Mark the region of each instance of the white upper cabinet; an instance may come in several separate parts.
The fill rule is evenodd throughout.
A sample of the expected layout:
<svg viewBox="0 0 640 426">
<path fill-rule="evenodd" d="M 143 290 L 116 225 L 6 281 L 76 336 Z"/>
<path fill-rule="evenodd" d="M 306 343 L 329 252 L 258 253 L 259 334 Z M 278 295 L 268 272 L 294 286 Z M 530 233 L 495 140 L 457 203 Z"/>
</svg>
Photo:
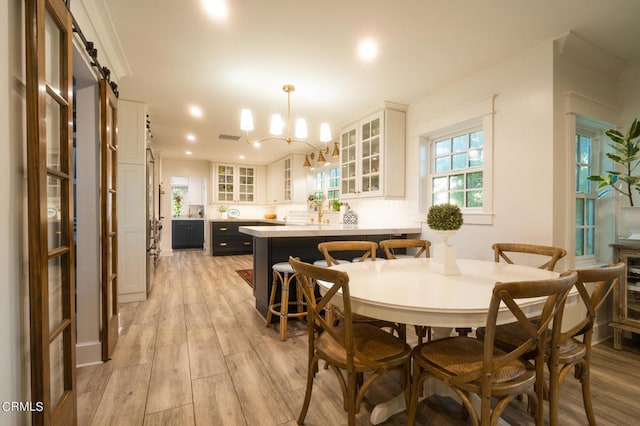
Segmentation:
<svg viewBox="0 0 640 426">
<path fill-rule="evenodd" d="M 254 204 L 257 202 L 257 196 L 258 174 L 257 167 L 253 166 L 226 164 L 214 164 L 212 179 L 214 183 L 215 191 L 214 202 L 219 203 L 231 203 Z"/>
<path fill-rule="evenodd" d="M 206 183 L 204 178 L 198 177 L 188 177 L 188 181 L 187 204 L 192 205 L 203 205 L 207 204 L 205 195 L 206 189 Z"/>
<path fill-rule="evenodd" d="M 404 174 L 405 164 L 406 106 L 398 104 L 390 104 L 393 108 L 389 106 L 343 129 L 340 136 L 340 145 L 341 199 L 351 199 L 359 197 L 404 197 L 405 178 Z"/>
<path fill-rule="evenodd" d="M 304 160 L 304 155 L 298 154 L 291 154 L 274 162 L 267 167 L 267 203 L 272 204 L 295 203 L 304 203 L 306 199 L 307 188 L 306 175 L 306 171 L 303 166 Z"/>
</svg>

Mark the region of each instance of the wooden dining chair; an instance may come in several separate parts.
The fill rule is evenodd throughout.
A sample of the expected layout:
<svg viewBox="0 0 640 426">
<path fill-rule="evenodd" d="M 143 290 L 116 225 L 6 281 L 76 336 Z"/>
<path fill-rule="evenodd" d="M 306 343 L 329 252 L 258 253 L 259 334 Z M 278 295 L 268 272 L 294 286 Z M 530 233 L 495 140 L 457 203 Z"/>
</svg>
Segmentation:
<svg viewBox="0 0 640 426">
<path fill-rule="evenodd" d="M 507 263 L 514 264 L 514 262 L 509 256 L 509 254 L 520 253 L 531 255 L 544 258 L 544 263 L 537 267 L 540 269 L 554 270 L 557 262 L 566 255 L 566 250 L 556 247 L 530 244 L 508 243 L 496 243 L 491 246 L 494 251 L 494 258 L 495 262 L 505 261 Z"/>
<path fill-rule="evenodd" d="M 577 279 L 577 272 L 568 272 L 555 279 L 501 283 L 495 283 L 486 321 L 486 333 L 483 341 L 465 336 L 457 336 L 431 341 L 415 347 L 412 352 L 413 367 L 411 401 L 409 407 L 408 424 L 413 425 L 416 417 L 418 400 L 425 378 L 433 377 L 445 383 L 459 396 L 474 425 L 495 425 L 506 407 L 513 398 L 521 394 L 527 394 L 535 410 L 537 425 L 544 425 L 542 389 L 544 366 L 544 354 L 550 324 L 555 332 L 554 336 L 558 338 L 566 298 L 569 291 Z M 499 311 L 503 304 L 507 307 L 527 336 L 522 344 L 510 351 L 504 351 L 495 346 L 494 338 Z M 547 297 L 538 323 L 530 321 L 517 303 L 540 297 Z M 520 358 L 524 353 L 536 352 L 539 356 L 534 364 Z M 472 394 L 478 395 L 480 399 L 479 413 L 474 407 Z M 492 398 L 496 401 L 492 410 Z"/>
<path fill-rule="evenodd" d="M 344 408 L 347 413 L 349 425 L 355 425 L 355 416 L 358 412 L 364 395 L 372 383 L 390 370 L 397 369 L 401 371 L 401 384 L 405 392 L 405 400 L 409 402 L 410 380 L 410 362 L 411 348 L 400 339 L 370 324 L 354 322 L 352 316 L 348 274 L 342 271 L 314 266 L 290 257 L 289 262 L 300 278 L 300 282 L 307 304 L 308 344 L 308 362 L 307 383 L 304 402 L 297 423 L 303 424 L 309 407 L 313 384 L 320 360 L 324 360 L 335 374 L 343 394 Z M 334 298 L 340 298 L 344 320 L 337 326 L 333 325 L 323 316 L 323 311 Z M 315 300 L 312 283 L 318 281 L 330 283 L 331 287 L 319 300 Z"/>
<path fill-rule="evenodd" d="M 377 261 L 376 253 L 378 246 L 377 242 L 367 241 L 330 241 L 317 244 L 319 251 L 323 254 L 326 264 L 330 266 L 338 265 L 342 262 L 336 258 L 336 253 L 341 253 L 347 257 L 355 257 L 353 261 L 363 262 L 368 260 Z M 401 339 L 406 341 L 406 325 L 372 318 L 363 315 L 353 314 L 353 320 L 356 322 L 366 322 L 381 328 L 388 328 L 392 334 L 394 331 Z M 338 309 L 333 309 L 329 308 L 331 312 L 335 312 L 337 320 L 341 314 Z M 315 266 L 320 266 L 317 262 L 313 262 Z"/>
<path fill-rule="evenodd" d="M 427 240 L 413 239 L 390 239 L 378 242 L 380 246 L 384 251 L 387 259 L 408 258 L 419 258 L 424 255 L 427 259 L 430 255 L 430 250 L 431 242 Z M 415 254 L 397 254 L 394 250 L 401 249 L 409 249 L 416 249 Z"/>
<path fill-rule="evenodd" d="M 343 257 L 349 257 L 355 262 L 362 262 L 367 260 L 376 261 L 376 252 L 378 248 L 378 244 L 376 242 L 368 241 L 326 241 L 318 244 L 318 249 L 322 254 L 325 260 L 327 266 L 331 266 L 350 261 L 340 258 L 336 259 L 336 253 L 342 253 Z M 322 266 L 324 265 L 316 264 L 316 266 Z"/>
<path fill-rule="evenodd" d="M 529 244 L 509 243 L 496 243 L 491 246 L 494 251 L 494 259 L 497 264 L 501 261 L 511 264 L 515 263 L 508 255 L 514 253 L 532 255 L 535 257 L 543 257 L 543 263 L 537 268 L 553 271 L 557 262 L 566 255 L 566 250 L 555 247 Z M 519 342 L 519 335 L 510 336 L 512 327 L 508 324 L 498 327 L 496 339 L 498 343 L 514 341 Z M 476 336 L 481 340 L 484 335 L 484 329 L 479 327 L 476 331 Z M 519 328 L 515 323 L 515 334 Z M 513 345 L 508 343 L 509 347 Z"/>
<path fill-rule="evenodd" d="M 429 259 L 431 242 L 427 240 L 415 239 L 391 239 L 387 240 L 379 241 L 379 246 L 384 250 L 386 258 L 390 260 L 401 258 L 419 258 L 423 256 Z M 430 341 L 432 332 L 431 327 L 426 326 L 414 325 L 414 329 L 418 339 L 418 344 L 422 344 L 424 340 Z M 394 250 L 401 249 L 409 249 L 416 249 L 415 254 L 397 254 Z"/>
</svg>

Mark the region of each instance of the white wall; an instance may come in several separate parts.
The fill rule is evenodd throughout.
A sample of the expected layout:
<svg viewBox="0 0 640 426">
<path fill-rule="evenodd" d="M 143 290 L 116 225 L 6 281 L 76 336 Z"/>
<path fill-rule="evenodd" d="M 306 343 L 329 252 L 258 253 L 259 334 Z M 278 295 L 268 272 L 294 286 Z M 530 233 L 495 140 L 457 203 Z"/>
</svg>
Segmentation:
<svg viewBox="0 0 640 426">
<path fill-rule="evenodd" d="M 0 149 L 3 154 L 0 158 L 0 179 L 3 183 L 5 208 L 0 209 L 0 295 L 0 342 L 0 387 L 0 401 L 28 401 L 30 392 L 29 369 L 28 289 L 26 255 L 26 210 L 25 127 L 25 94 L 23 61 L 23 2 L 1 0 L 0 5 L 0 50 L 2 57 L 0 61 L 0 92 L 7 95 L 0 96 Z M 0 419 L 1 424 L 14 425 L 29 423 L 30 415 L 26 413 L 9 413 L 1 412 Z"/>
<path fill-rule="evenodd" d="M 420 198 L 419 172 L 420 144 L 419 136 L 426 123 L 436 119 L 444 113 L 462 107 L 479 99 L 496 94 L 495 103 L 493 153 L 493 225 L 464 225 L 450 241 L 456 246 L 461 257 L 492 259 L 491 244 L 500 241 L 529 242 L 549 245 L 558 243 L 552 231 L 554 178 L 553 171 L 553 125 L 552 121 L 553 103 L 553 59 L 552 40 L 538 44 L 505 61 L 477 73 L 468 78 L 412 103 L 407 113 L 407 153 L 406 157 L 407 195 L 407 207 L 413 217 L 420 217 L 428 206 L 417 205 Z M 432 240 L 436 237 L 426 229 L 422 236 Z"/>
</svg>

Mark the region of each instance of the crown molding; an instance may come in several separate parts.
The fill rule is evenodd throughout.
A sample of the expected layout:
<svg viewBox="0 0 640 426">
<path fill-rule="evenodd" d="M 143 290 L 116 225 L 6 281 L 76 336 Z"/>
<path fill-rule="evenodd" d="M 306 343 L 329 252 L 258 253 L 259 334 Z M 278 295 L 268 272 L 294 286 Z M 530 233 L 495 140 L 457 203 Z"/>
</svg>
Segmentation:
<svg viewBox="0 0 640 426">
<path fill-rule="evenodd" d="M 132 72 L 127 60 L 108 9 L 103 0 L 75 0 L 71 2 L 71 11 L 82 31 L 89 41 L 92 41 L 98 50 L 98 58 L 101 64 L 108 67 L 111 71 L 113 80 L 117 82 L 124 76 L 131 75 Z"/>
</svg>

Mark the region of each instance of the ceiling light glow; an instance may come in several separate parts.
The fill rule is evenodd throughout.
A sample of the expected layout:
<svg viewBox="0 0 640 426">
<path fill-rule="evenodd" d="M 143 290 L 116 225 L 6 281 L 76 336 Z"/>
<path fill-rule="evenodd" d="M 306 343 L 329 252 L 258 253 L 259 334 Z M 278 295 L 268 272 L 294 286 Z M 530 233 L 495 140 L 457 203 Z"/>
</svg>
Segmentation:
<svg viewBox="0 0 640 426">
<path fill-rule="evenodd" d="M 376 41 L 372 39 L 365 39 L 359 43 L 358 48 L 358 55 L 361 60 L 369 62 L 376 58 L 378 53 L 378 46 Z"/>
<path fill-rule="evenodd" d="M 225 0 L 203 0 L 203 6 L 206 12 L 213 18 L 217 20 L 225 20 L 228 15 L 228 8 Z"/>
<path fill-rule="evenodd" d="M 190 151 L 186 151 L 185 154 L 188 155 L 192 155 L 192 152 Z"/>
<path fill-rule="evenodd" d="M 203 116 L 203 114 L 202 109 L 197 106 L 194 105 L 189 108 L 189 111 L 192 116 L 199 118 Z"/>
<path fill-rule="evenodd" d="M 187 137 L 186 135 L 187 140 L 191 141 L 195 141 L 196 139 L 195 135 L 191 134 L 187 134 Z"/>
</svg>

